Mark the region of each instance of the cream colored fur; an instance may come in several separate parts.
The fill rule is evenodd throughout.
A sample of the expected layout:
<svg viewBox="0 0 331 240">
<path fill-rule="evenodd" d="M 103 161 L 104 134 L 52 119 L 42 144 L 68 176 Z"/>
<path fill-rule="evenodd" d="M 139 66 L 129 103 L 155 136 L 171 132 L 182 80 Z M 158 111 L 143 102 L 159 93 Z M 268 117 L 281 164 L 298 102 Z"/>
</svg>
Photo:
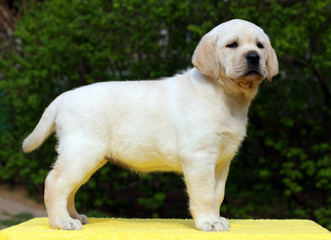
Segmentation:
<svg viewBox="0 0 331 240">
<path fill-rule="evenodd" d="M 194 52 L 192 61 L 195 67 L 182 74 L 160 80 L 148 81 L 104 82 L 81 87 L 64 93 L 55 99 L 45 111 L 36 127 L 23 143 L 23 150 L 28 153 L 39 147 L 55 129 L 59 140 L 57 149 L 58 157 L 45 182 L 45 201 L 51 227 L 58 229 L 81 229 L 88 221 L 86 216 L 77 214 L 74 204 L 74 196 L 79 187 L 89 179 L 92 174 L 109 160 L 137 171 L 175 171 L 183 174 L 189 196 L 189 206 L 197 229 L 207 231 L 224 231 L 230 228 L 229 222 L 218 213 L 224 197 L 224 190 L 230 164 L 246 134 L 247 114 L 250 103 L 256 94 L 258 84 L 265 78 L 271 79 L 278 71 L 277 59 L 267 36 L 262 29 L 251 23 L 240 20 L 232 20 L 218 26 L 204 36 Z M 248 74 L 250 67 L 247 61 L 247 54 L 253 50 L 260 58 L 257 73 Z M 228 47 L 233 42 L 237 42 L 237 47 Z M 263 44 L 262 48 L 256 44 Z"/>
</svg>

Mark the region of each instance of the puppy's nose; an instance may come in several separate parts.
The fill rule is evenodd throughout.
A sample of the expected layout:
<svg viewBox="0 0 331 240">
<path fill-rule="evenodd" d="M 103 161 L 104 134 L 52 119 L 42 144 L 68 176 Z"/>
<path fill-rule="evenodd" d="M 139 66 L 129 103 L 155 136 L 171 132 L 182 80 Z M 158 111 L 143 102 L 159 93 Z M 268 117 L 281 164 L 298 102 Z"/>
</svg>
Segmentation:
<svg viewBox="0 0 331 240">
<path fill-rule="evenodd" d="M 248 52 L 246 56 L 247 62 L 253 65 L 255 65 L 259 64 L 260 57 L 259 56 L 256 52 Z"/>
</svg>

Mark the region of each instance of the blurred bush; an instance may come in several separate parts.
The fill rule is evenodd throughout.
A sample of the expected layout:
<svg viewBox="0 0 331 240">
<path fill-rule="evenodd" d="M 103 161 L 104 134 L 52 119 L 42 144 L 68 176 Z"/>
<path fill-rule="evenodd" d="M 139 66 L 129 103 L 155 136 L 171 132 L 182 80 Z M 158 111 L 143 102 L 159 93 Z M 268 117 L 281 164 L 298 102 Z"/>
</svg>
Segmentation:
<svg viewBox="0 0 331 240">
<path fill-rule="evenodd" d="M 280 74 L 270 83 L 263 83 L 250 109 L 248 135 L 238 155 L 233 162 L 228 180 L 226 197 L 221 209 L 223 215 L 232 218 L 310 218 L 331 229 L 331 175 L 330 110 L 331 100 L 329 74 L 331 49 L 329 45 L 331 38 L 328 14 L 330 10 L 329 1 L 269 1 L 263 0 L 243 1 L 197 1 L 115 0 L 111 1 L 91 0 L 64 0 L 40 1 L 19 1 L 23 8 L 16 8 L 23 13 L 10 40 L 0 37 L 0 145 L 0 180 L 12 184 L 25 184 L 31 193 L 37 194 L 43 192 L 43 183 L 55 156 L 55 137 L 50 138 L 39 150 L 28 155 L 21 153 L 21 142 L 32 130 L 38 121 L 44 109 L 56 96 L 65 91 L 85 84 L 109 80 L 148 79 L 171 75 L 190 66 L 190 59 L 195 47 L 203 34 L 222 22 L 234 18 L 241 18 L 254 22 L 267 32 L 278 55 L 280 64 Z M 185 190 L 181 177 L 174 174 L 153 174 L 138 176 L 114 165 L 109 164 L 96 173 L 88 183 L 79 191 L 76 199 L 78 207 L 83 210 L 95 209 L 108 212 L 115 216 L 140 217 L 188 217 Z"/>
</svg>

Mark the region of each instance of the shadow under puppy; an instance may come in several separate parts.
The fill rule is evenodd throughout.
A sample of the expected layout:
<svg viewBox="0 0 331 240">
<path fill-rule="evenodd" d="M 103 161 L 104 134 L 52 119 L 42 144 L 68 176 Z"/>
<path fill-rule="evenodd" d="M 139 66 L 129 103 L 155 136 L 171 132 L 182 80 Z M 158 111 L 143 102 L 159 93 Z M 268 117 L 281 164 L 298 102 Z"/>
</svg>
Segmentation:
<svg viewBox="0 0 331 240">
<path fill-rule="evenodd" d="M 246 134 L 247 114 L 250 103 L 257 92 L 259 83 L 266 78 L 270 80 L 278 71 L 278 61 L 268 37 L 261 28 L 249 22 L 241 20 L 231 20 L 216 27 L 206 34 L 199 43 L 193 55 L 192 61 L 194 68 L 173 77 L 149 81 L 103 82 L 81 87 L 61 94 L 46 108 L 38 124 L 30 135 L 24 140 L 23 149 L 27 153 L 38 148 L 55 129 L 59 141 L 57 149 L 58 157 L 45 182 L 45 202 L 51 228 L 81 230 L 83 224 L 89 223 L 88 218 L 77 213 L 74 203 L 75 193 L 93 174 L 109 160 L 137 171 L 175 171 L 183 174 L 189 197 L 189 207 L 197 229 L 205 231 L 225 231 L 230 229 L 229 221 L 220 216 L 219 209 L 224 197 L 225 185 L 231 161 L 239 147 Z"/>
</svg>

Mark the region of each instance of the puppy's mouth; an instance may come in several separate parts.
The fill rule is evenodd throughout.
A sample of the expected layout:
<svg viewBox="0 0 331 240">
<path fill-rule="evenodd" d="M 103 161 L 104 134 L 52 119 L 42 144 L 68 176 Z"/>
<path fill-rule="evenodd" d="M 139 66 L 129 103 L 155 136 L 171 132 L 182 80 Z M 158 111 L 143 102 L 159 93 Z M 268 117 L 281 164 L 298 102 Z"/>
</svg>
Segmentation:
<svg viewBox="0 0 331 240">
<path fill-rule="evenodd" d="M 260 83 L 262 79 L 262 75 L 258 68 L 254 68 L 253 69 L 249 69 L 240 77 L 238 82 L 237 83 L 240 87 L 246 89 L 250 89 L 254 88 Z"/>
<path fill-rule="evenodd" d="M 252 78 L 261 77 L 261 75 L 260 71 L 256 69 L 251 69 L 253 70 L 248 70 L 244 75 L 244 77 L 250 77 Z"/>
</svg>

